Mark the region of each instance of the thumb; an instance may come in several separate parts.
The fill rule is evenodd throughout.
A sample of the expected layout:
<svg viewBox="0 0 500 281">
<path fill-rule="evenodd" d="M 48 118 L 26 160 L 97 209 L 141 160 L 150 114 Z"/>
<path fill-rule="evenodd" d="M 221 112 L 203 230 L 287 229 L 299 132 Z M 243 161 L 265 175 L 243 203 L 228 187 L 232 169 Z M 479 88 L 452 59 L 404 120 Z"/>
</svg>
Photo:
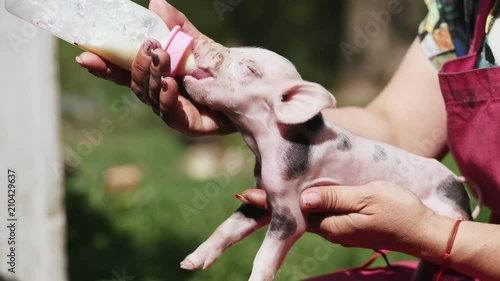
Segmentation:
<svg viewBox="0 0 500 281">
<path fill-rule="evenodd" d="M 345 213 L 356 212 L 366 207 L 366 202 L 368 197 L 371 197 L 372 189 L 368 189 L 364 186 L 326 186 L 324 187 L 315 187 L 305 190 L 301 197 L 301 207 L 303 211 L 310 212 L 343 212 Z"/>
<path fill-rule="evenodd" d="M 167 25 L 170 30 L 177 25 L 181 26 L 182 30 L 191 36 L 195 39 L 200 39 L 203 35 L 196 28 L 187 18 L 183 13 L 179 11 L 174 7 L 164 0 L 150 0 L 149 9 L 159 15 Z"/>
</svg>

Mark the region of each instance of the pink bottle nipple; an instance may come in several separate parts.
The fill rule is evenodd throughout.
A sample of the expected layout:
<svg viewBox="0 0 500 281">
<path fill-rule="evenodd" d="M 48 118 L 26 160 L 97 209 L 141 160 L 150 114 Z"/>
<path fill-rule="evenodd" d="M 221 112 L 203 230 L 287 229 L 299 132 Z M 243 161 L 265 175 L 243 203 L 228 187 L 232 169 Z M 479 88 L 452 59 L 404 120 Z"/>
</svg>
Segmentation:
<svg viewBox="0 0 500 281">
<path fill-rule="evenodd" d="M 177 25 L 171 31 L 167 39 L 166 45 L 165 49 L 170 56 L 171 60 L 171 76 L 174 77 L 177 73 L 180 67 L 180 65 L 185 54 L 188 49 L 191 48 L 194 41 L 191 36 L 181 31 L 181 27 Z"/>
</svg>

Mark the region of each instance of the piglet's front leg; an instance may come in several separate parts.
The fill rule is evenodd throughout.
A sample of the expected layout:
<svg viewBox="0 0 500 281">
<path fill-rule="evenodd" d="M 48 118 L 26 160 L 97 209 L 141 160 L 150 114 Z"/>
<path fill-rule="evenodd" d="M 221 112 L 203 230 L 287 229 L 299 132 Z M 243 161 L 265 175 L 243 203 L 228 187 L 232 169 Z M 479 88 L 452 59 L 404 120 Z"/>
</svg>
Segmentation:
<svg viewBox="0 0 500 281">
<path fill-rule="evenodd" d="M 290 249 L 293 245 L 306 231 L 306 218 L 300 209 L 298 196 L 274 197 L 271 194 L 270 205 L 272 210 L 272 216 L 271 223 L 266 235 L 265 239 L 258 252 L 254 261 L 253 268 L 249 281 L 269 281 L 273 280 L 286 257 Z"/>
<path fill-rule="evenodd" d="M 226 249 L 248 236 L 263 226 L 268 224 L 271 217 L 269 213 L 252 205 L 242 205 L 239 209 L 218 227 L 212 235 L 191 254 L 186 257 L 180 264 L 181 268 L 189 270 L 195 270 L 199 268 L 205 269 L 211 266 L 220 256 Z"/>
</svg>

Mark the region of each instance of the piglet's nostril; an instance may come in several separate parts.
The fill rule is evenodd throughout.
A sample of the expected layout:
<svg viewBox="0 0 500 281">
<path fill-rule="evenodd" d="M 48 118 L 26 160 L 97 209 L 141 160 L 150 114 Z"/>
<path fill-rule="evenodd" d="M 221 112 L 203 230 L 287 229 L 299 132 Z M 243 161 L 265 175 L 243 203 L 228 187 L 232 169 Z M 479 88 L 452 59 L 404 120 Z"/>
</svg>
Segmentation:
<svg viewBox="0 0 500 281">
<path fill-rule="evenodd" d="M 216 53 L 213 57 L 213 58 L 215 62 L 214 67 L 215 69 L 219 69 L 222 65 L 225 59 L 224 55 L 220 53 Z"/>
<path fill-rule="evenodd" d="M 286 93 L 282 95 L 281 100 L 282 102 L 286 102 L 289 101 L 290 98 L 288 93 Z"/>
</svg>

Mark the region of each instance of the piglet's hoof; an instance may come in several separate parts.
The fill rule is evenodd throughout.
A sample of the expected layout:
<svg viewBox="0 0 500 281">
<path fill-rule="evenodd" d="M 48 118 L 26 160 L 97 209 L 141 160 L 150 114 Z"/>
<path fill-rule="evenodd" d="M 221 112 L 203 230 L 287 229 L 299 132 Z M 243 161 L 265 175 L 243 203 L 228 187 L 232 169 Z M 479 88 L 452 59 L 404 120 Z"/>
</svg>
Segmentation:
<svg viewBox="0 0 500 281">
<path fill-rule="evenodd" d="M 194 252 L 188 256 L 180 263 L 180 267 L 187 270 L 205 269 L 211 266 L 217 259 L 220 255 L 220 252 L 216 251 L 202 251 L 198 250 Z"/>
<path fill-rule="evenodd" d="M 183 269 L 190 270 L 195 270 L 199 268 L 200 267 L 195 265 L 187 258 L 180 263 L 180 267 Z"/>
</svg>

